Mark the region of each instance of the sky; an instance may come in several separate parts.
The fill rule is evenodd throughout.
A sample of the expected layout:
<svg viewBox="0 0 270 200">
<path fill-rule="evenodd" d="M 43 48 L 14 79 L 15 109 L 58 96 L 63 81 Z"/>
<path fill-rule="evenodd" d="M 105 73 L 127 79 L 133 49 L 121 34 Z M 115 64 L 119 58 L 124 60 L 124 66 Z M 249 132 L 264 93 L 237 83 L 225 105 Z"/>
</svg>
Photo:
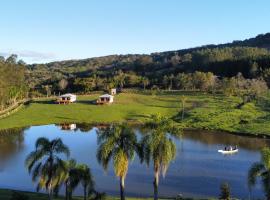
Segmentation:
<svg viewBox="0 0 270 200">
<path fill-rule="evenodd" d="M 0 5 L 0 55 L 7 56 L 14 53 L 28 63 L 40 63 L 61 60 L 86 58 L 116 54 L 129 54 L 134 53 L 143 54 L 194 47 L 207 44 L 217 44 L 250 38 L 262 33 L 270 32 L 270 0 L 264 0 L 141 0 L 19 0 L 1 0 Z"/>
</svg>

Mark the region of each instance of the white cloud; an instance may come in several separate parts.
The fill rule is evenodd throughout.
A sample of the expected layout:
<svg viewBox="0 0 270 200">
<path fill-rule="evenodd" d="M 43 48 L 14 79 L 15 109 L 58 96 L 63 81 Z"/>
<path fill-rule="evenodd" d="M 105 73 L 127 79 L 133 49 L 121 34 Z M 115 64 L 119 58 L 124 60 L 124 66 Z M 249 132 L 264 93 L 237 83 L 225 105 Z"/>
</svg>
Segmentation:
<svg viewBox="0 0 270 200">
<path fill-rule="evenodd" d="M 46 53 L 34 51 L 25 50 L 19 51 L 7 50 L 5 51 L 0 51 L 0 56 L 8 57 L 9 56 L 12 54 L 14 54 L 18 55 L 18 58 L 29 62 L 37 62 L 41 61 L 41 62 L 54 59 L 55 58 L 55 54 L 51 53 Z"/>
</svg>

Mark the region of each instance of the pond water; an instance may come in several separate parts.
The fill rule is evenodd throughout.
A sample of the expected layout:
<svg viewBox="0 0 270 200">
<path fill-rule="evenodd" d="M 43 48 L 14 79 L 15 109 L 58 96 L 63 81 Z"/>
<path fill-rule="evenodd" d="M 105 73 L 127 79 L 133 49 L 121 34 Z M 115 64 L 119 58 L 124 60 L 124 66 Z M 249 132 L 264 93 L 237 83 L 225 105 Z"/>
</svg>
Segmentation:
<svg viewBox="0 0 270 200">
<path fill-rule="evenodd" d="M 214 133 L 202 131 L 189 131 L 184 133 L 181 139 L 174 139 L 177 146 L 177 155 L 176 159 L 170 166 L 165 177 L 160 179 L 160 186 L 159 190 L 160 196 L 174 196 L 181 194 L 185 196 L 202 197 L 217 197 L 220 192 L 220 184 L 227 181 L 231 187 L 231 192 L 234 197 L 243 198 L 247 198 L 250 196 L 247 184 L 247 173 L 252 164 L 260 160 L 260 149 L 270 144 L 270 140 L 239 136 L 223 133 Z M 25 158 L 34 148 L 35 141 L 40 137 L 45 137 L 52 139 L 60 137 L 66 145 L 68 145 L 71 151 L 71 158 L 75 158 L 79 163 L 87 163 L 91 169 L 95 179 L 97 189 L 113 195 L 118 195 L 119 191 L 119 183 L 111 166 L 106 174 L 97 162 L 96 158 L 97 140 L 96 128 L 84 125 L 79 126 L 74 130 L 63 130 L 63 128 L 68 128 L 55 125 L 47 125 L 45 126 L 36 126 L 25 129 L 9 130 L 0 132 L 0 188 L 7 188 L 31 191 L 35 191 L 35 187 L 24 165 Z M 126 191 L 127 195 L 140 197 L 151 196 L 153 192 L 153 171 L 152 167 L 147 168 L 144 164 L 140 164 L 138 158 L 136 158 L 130 165 L 126 180 Z M 225 145 L 238 145 L 239 151 L 237 154 L 224 156 L 217 152 L 218 149 L 224 148 Z M 252 198 L 263 198 L 264 195 L 260 183 L 251 192 Z M 74 192 L 77 194 L 83 194 L 80 187 Z"/>
</svg>

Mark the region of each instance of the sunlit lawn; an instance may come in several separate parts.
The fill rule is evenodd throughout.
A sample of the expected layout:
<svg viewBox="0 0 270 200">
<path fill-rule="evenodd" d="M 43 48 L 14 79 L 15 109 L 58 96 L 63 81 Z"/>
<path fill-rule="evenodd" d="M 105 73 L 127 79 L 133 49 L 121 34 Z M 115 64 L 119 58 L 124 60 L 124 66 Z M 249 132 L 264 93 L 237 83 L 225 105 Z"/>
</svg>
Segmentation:
<svg viewBox="0 0 270 200">
<path fill-rule="evenodd" d="M 270 118 L 269 112 L 270 98 L 268 97 L 258 103 L 249 103 L 245 105 L 240 109 L 236 107 L 242 100 L 237 97 L 226 97 L 223 95 L 212 95 L 204 93 L 195 92 L 191 93 L 177 92 L 172 92 L 163 94 L 155 95 L 123 93 L 119 94 L 115 97 L 115 102 L 111 105 L 98 106 L 93 103 L 99 95 L 79 96 L 76 103 L 68 105 L 59 105 L 50 100 L 35 101 L 27 105 L 16 113 L 4 119 L 0 119 L 0 129 L 57 123 L 83 123 L 97 123 L 126 122 L 141 123 L 150 118 L 152 114 L 160 114 L 174 119 L 181 127 L 186 128 L 221 130 L 233 132 L 259 134 L 270 134 Z M 187 97 L 185 117 L 183 121 L 181 119 L 181 107 L 180 98 L 182 94 Z"/>
</svg>

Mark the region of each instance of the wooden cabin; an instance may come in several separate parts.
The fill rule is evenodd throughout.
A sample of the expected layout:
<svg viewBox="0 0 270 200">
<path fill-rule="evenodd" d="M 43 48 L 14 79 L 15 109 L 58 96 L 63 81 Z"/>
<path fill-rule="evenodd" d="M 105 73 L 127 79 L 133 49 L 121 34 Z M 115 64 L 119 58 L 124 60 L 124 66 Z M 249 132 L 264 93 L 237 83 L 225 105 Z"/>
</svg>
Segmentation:
<svg viewBox="0 0 270 200">
<path fill-rule="evenodd" d="M 96 103 L 99 105 L 105 104 L 109 104 L 113 103 L 114 99 L 114 96 L 107 94 L 103 94 L 105 95 L 101 95 L 98 99 Z"/>
<path fill-rule="evenodd" d="M 75 102 L 77 98 L 76 95 L 70 94 L 66 94 L 59 96 L 57 100 L 57 103 L 62 104 L 67 104 Z"/>
</svg>

